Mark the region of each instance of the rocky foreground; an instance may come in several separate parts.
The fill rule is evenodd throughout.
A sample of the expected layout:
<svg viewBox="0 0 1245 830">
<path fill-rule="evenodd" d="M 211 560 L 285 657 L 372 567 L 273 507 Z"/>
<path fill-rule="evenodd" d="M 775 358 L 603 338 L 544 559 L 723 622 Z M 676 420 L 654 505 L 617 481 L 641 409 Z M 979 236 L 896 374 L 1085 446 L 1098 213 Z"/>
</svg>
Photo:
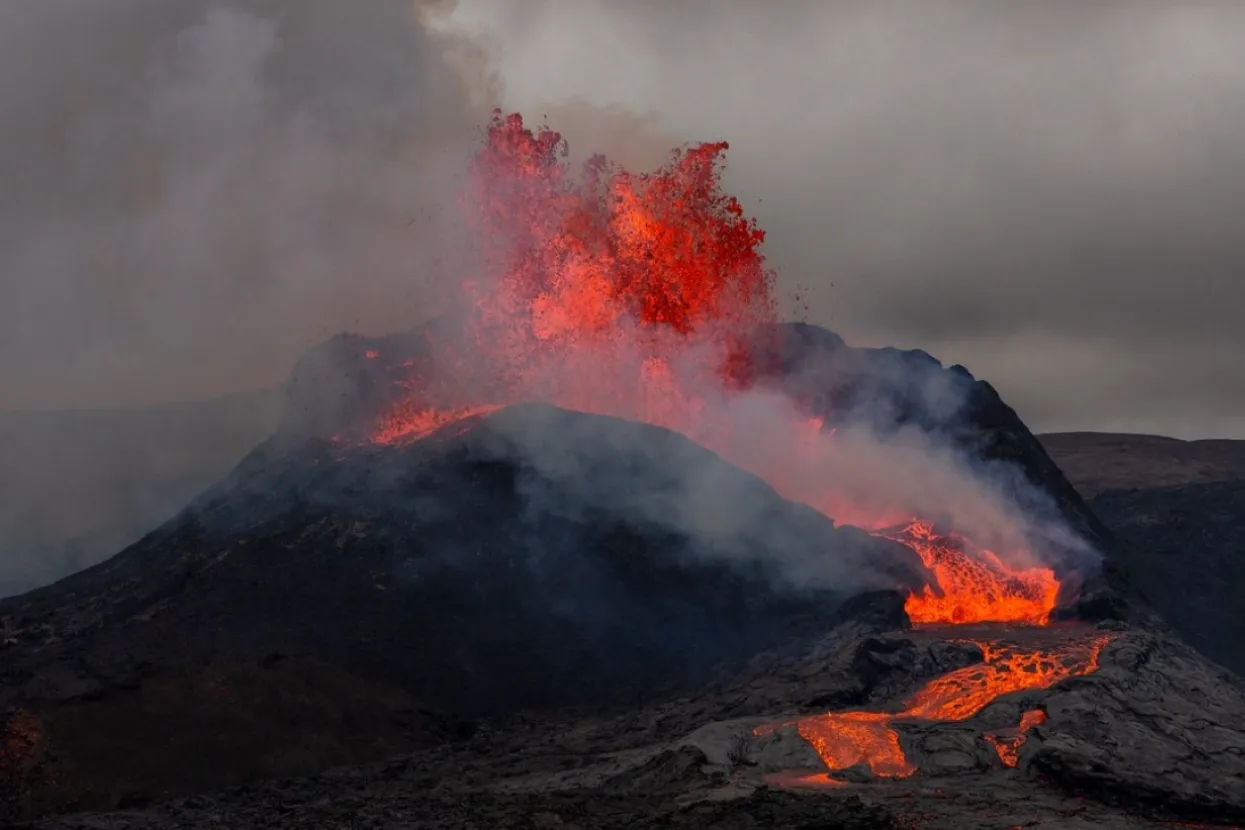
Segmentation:
<svg viewBox="0 0 1245 830">
<path fill-rule="evenodd" d="M 183 799 L 154 807 L 61 818 L 22 826 L 61 830 L 73 828 L 250 827 L 520 828 L 727 827 L 860 828 L 1157 827 L 1176 822 L 1231 823 L 1245 821 L 1245 692 L 1238 681 L 1166 636 L 1113 624 L 1034 631 L 980 630 L 975 635 L 1036 642 L 1097 633 L 1112 636 L 1095 672 L 1040 690 L 1001 696 L 967 721 L 947 724 L 913 722 L 900 727 L 900 744 L 919 770 L 907 779 L 877 779 L 861 768 L 847 772 L 845 785 L 787 789 L 782 774 L 817 768 L 816 753 L 790 731 L 756 737 L 754 727 L 796 715 L 843 708 L 883 709 L 931 678 L 981 659 L 980 651 L 935 631 L 889 630 L 899 609 L 895 596 L 874 596 L 871 612 L 844 623 L 802 654 L 767 653 L 734 677 L 722 678 L 701 695 L 673 698 L 616 716 L 527 717 L 498 730 L 482 725 L 466 738 L 376 764 Z M 1019 747 L 1015 768 L 1006 766 L 985 736 L 1017 723 L 1023 711 L 1038 708 L 1048 716 Z"/>
</svg>

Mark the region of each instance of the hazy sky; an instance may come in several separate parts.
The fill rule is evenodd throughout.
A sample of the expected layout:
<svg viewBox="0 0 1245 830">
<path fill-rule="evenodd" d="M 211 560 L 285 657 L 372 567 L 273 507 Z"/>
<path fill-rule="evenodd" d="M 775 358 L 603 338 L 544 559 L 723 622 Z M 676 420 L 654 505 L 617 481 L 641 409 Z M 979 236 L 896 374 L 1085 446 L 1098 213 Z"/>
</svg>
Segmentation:
<svg viewBox="0 0 1245 830">
<path fill-rule="evenodd" d="M 804 285 L 810 318 L 859 343 L 919 347 L 992 381 L 1035 429 L 1105 429 L 1245 437 L 1245 232 L 1245 3 L 1235 0 L 1023 0 L 461 0 L 446 25 L 472 36 L 448 39 L 419 30 L 407 0 L 97 0 L 12 0 L 0 5 L 0 138 L 0 409 L 192 398 L 277 381 L 302 347 L 339 328 L 386 331 L 435 307 L 441 230 L 436 217 L 474 125 L 495 99 L 567 129 L 573 144 L 591 143 L 636 162 L 657 158 L 672 141 L 728 139 L 731 187 L 760 218 L 785 288 Z"/>
</svg>

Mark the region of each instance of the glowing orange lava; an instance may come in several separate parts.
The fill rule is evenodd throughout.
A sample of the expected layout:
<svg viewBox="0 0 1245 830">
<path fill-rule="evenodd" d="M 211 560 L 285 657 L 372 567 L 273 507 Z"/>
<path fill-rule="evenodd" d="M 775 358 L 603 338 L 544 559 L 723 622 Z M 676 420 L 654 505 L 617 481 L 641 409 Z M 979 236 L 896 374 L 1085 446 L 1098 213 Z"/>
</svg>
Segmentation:
<svg viewBox="0 0 1245 830">
<path fill-rule="evenodd" d="M 1046 688 L 1069 677 L 1096 672 L 1101 651 L 1113 638 L 1102 634 L 1082 643 L 1074 642 L 1046 650 L 1007 644 L 976 643 L 983 651 L 984 661 L 932 680 L 907 700 L 899 713 L 863 712 L 828 713 L 799 719 L 794 723 L 800 736 L 812 746 L 830 773 L 863 764 L 877 777 L 906 779 L 918 770 L 904 755 L 894 722 L 906 720 L 957 722 L 969 719 L 1000 695 L 1022 690 Z M 782 723 L 757 728 L 754 732 L 760 736 L 792 724 Z M 1022 731 L 1035 724 L 1022 722 Z"/>
<path fill-rule="evenodd" d="M 766 783 L 772 786 L 788 789 L 837 789 L 846 786 L 845 782 L 835 779 L 824 773 L 807 773 L 792 771 L 781 771 L 765 774 L 763 777 Z"/>
<path fill-rule="evenodd" d="M 467 416 L 526 401 L 543 401 L 574 410 L 638 420 L 678 431 L 768 481 L 785 497 L 805 502 L 839 521 L 874 531 L 914 518 L 900 510 L 865 508 L 793 474 L 812 443 L 833 441 L 821 417 L 797 416 L 766 457 L 757 457 L 755 434 L 724 416 L 730 396 L 750 383 L 756 332 L 777 319 L 773 276 L 758 249 L 766 236 L 735 198 L 721 192 L 719 176 L 726 142 L 697 145 L 675 152 L 665 168 L 638 176 L 595 156 L 578 176 L 568 165 L 566 144 L 556 131 L 527 128 L 520 116 L 495 114 L 472 165 L 462 201 L 481 259 L 478 276 L 462 284 L 468 309 L 462 340 L 431 343 L 437 376 L 406 383 L 410 395 L 377 426 L 374 439 L 383 444 L 416 439 Z M 1045 624 L 1059 586 L 1051 570 L 1015 570 L 994 554 L 935 534 L 926 522 L 892 535 L 917 552 L 938 584 L 908 598 L 908 613 L 915 622 L 1006 621 Z"/>
<path fill-rule="evenodd" d="M 985 735 L 986 740 L 994 747 L 1002 763 L 1009 767 L 1017 767 L 1020 747 L 1025 743 L 1028 731 L 1034 727 L 1045 722 L 1047 718 L 1045 711 L 1034 709 L 1024 713 L 1017 729 L 1006 732 L 990 733 Z"/>
<path fill-rule="evenodd" d="M 953 534 L 936 534 L 931 523 L 916 521 L 899 531 L 885 534 L 915 551 L 936 579 L 940 592 L 936 593 L 927 585 L 920 594 L 910 594 L 904 607 L 913 623 L 947 623 L 958 624 L 991 621 L 1016 622 L 1045 625 L 1055 605 L 1060 586 L 1053 571 L 1047 568 L 1013 569 L 1004 564 L 994 552 L 982 549 L 967 557 L 964 550 L 970 542 Z"/>
<path fill-rule="evenodd" d="M 474 416 L 486 415 L 501 408 L 497 405 L 481 405 L 453 410 L 446 410 L 429 407 L 420 407 L 400 406 L 388 413 L 373 435 L 373 440 L 380 444 L 391 444 L 401 440 L 417 440 L 452 424 Z"/>
</svg>

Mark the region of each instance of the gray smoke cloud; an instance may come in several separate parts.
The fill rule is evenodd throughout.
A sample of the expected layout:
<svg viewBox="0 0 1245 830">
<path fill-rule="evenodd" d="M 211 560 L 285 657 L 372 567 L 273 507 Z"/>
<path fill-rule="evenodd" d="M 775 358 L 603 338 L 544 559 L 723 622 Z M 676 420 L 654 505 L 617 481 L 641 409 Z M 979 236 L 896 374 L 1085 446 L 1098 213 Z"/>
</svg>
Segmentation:
<svg viewBox="0 0 1245 830">
<path fill-rule="evenodd" d="M 438 9 L 402 0 L 381 0 L 350 8 L 333 0 L 114 0 L 104 3 L 18 1 L 0 9 L 0 67 L 9 81 L 0 87 L 0 171 L 7 185 L 0 213 L 0 397 L 4 409 L 75 407 L 188 400 L 273 385 L 307 346 L 343 328 L 399 329 L 427 317 L 443 281 L 444 217 L 476 129 L 487 116 L 491 93 L 485 65 L 468 43 L 432 33 L 420 21 Z"/>
<path fill-rule="evenodd" d="M 0 5 L 0 173 L 5 189 L 0 215 L 0 594 L 27 587 L 96 561 L 160 522 L 262 439 L 275 422 L 277 401 L 263 392 L 192 407 L 22 414 L 14 411 L 128 407 L 209 398 L 275 386 L 304 349 L 340 330 L 403 330 L 435 313 L 446 287 L 456 181 L 493 102 L 493 83 L 483 55 L 468 41 L 433 32 L 424 23 L 453 4 L 386 0 L 351 5 L 334 0 L 18 0 Z"/>
<path fill-rule="evenodd" d="M 1046 0 L 1012 3 L 972 0 L 842 0 L 638 2 L 631 0 L 538 0 L 517 4 L 463 0 L 454 16 L 459 27 L 488 34 L 509 103 L 530 111 L 578 99 L 647 116 L 656 131 L 688 140 L 730 140 L 731 185 L 769 232 L 767 250 L 789 288 L 804 284 L 809 321 L 829 326 L 854 343 L 921 348 L 990 380 L 1036 430 L 1115 429 L 1187 436 L 1245 437 L 1245 382 L 1234 369 L 1245 356 L 1245 328 L 1239 324 L 1245 245 L 1236 227 L 1245 192 L 1245 6 L 1234 0 Z"/>
</svg>

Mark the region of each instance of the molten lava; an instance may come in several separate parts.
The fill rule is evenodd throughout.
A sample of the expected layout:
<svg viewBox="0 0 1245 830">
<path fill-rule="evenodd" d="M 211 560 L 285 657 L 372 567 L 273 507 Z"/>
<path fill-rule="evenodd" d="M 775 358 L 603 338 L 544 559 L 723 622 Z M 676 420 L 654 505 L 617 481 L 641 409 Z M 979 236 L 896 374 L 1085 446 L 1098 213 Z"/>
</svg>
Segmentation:
<svg viewBox="0 0 1245 830">
<path fill-rule="evenodd" d="M 1007 732 L 989 733 L 984 737 L 994 747 L 1002 763 L 1009 767 L 1017 767 L 1020 747 L 1026 742 L 1028 731 L 1034 727 L 1040 725 L 1046 721 L 1047 717 L 1044 711 L 1035 709 L 1027 711 L 1023 714 L 1018 728 Z"/>
<path fill-rule="evenodd" d="M 773 276 L 758 249 L 766 235 L 719 186 L 724 141 L 681 149 L 658 171 L 638 176 L 595 156 L 578 176 L 568 166 L 566 142 L 553 130 L 527 128 L 519 116 L 496 113 L 472 165 L 462 202 L 480 254 L 480 273 L 462 284 L 466 312 L 462 338 L 431 342 L 433 373 L 403 381 L 410 394 L 379 425 L 373 438 L 380 443 L 417 439 L 467 416 L 526 401 L 543 401 L 574 410 L 638 420 L 678 431 L 768 481 L 787 498 L 802 501 L 841 521 L 876 531 L 914 518 L 895 510 L 865 509 L 793 472 L 807 462 L 809 442 L 832 442 L 821 418 L 802 416 L 780 437 L 788 445 L 758 459 L 754 432 L 734 425 L 725 414 L 731 395 L 749 384 L 756 332 L 777 319 Z M 917 622 L 1003 621 L 1045 624 L 1059 585 L 1049 569 L 1015 570 L 990 551 L 971 550 L 964 540 L 938 537 L 925 522 L 889 534 L 917 552 L 937 583 L 910 597 L 907 612 Z"/>
<path fill-rule="evenodd" d="M 983 650 L 984 661 L 932 680 L 904 702 L 899 713 L 863 712 L 828 713 L 804 718 L 794 722 L 798 732 L 815 750 L 830 773 L 865 763 L 875 777 L 907 778 L 918 770 L 904 754 L 894 723 L 907 720 L 958 722 L 971 718 L 998 696 L 1016 691 L 1046 688 L 1071 676 L 1088 674 L 1097 670 L 1100 652 L 1112 639 L 1111 635 L 1098 635 L 1085 642 L 1074 642 L 1050 649 L 1037 649 L 1005 644 L 976 643 Z M 1006 749 L 997 749 L 1004 763 L 1013 766 L 1025 731 L 1045 719 L 1044 713 L 1039 712 L 1040 719 L 1028 712 L 1022 720 L 1020 737 Z M 791 724 L 785 723 L 760 727 L 754 731 L 760 736 Z"/>
<path fill-rule="evenodd" d="M 422 438 L 449 425 L 474 416 L 486 415 L 501 408 L 499 405 L 483 405 L 453 410 L 405 405 L 397 407 L 386 416 L 373 435 L 373 440 L 380 444 L 391 444 L 404 439 Z"/>
<path fill-rule="evenodd" d="M 964 549 L 971 543 L 955 534 L 935 534 L 932 523 L 916 521 L 898 531 L 884 534 L 914 550 L 934 577 L 941 592 L 937 594 L 927 585 L 920 594 L 912 593 L 905 602 L 905 609 L 913 623 L 945 623 L 960 624 L 993 621 L 1018 622 L 1045 625 L 1055 605 L 1060 586 L 1052 569 L 1044 568 L 1015 570 L 1004 564 L 994 552 L 982 549 L 967 557 Z"/>
</svg>

